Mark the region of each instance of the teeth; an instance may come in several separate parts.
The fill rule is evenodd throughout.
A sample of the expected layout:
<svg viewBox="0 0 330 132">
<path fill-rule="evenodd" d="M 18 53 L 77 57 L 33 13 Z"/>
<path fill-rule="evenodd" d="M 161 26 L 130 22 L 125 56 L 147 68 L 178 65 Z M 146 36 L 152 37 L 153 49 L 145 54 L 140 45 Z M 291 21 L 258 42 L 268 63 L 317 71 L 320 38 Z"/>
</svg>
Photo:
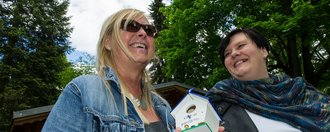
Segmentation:
<svg viewBox="0 0 330 132">
<path fill-rule="evenodd" d="M 243 60 L 239 60 L 241 61 L 237 61 L 234 65 L 235 65 L 235 67 L 240 64 L 243 63 Z"/>
<path fill-rule="evenodd" d="M 146 45 L 141 43 L 135 43 L 137 44 L 133 44 L 132 47 L 137 48 L 146 48 Z"/>
</svg>

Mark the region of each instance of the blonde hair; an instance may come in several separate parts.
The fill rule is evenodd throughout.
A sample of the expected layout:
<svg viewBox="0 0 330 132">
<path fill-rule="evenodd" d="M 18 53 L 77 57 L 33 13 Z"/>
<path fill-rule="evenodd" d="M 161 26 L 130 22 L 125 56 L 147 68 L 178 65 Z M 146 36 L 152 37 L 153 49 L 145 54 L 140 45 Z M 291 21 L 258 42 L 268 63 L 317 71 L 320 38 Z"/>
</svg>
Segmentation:
<svg viewBox="0 0 330 132">
<path fill-rule="evenodd" d="M 113 99 L 113 95 L 111 91 L 110 86 L 105 80 L 105 74 L 104 67 L 111 67 L 115 72 L 119 80 L 120 85 L 124 102 L 125 113 L 127 114 L 126 98 L 129 93 L 125 85 L 120 78 L 115 64 L 116 64 L 114 57 L 115 52 L 114 47 L 117 44 L 124 53 L 132 60 L 134 60 L 132 55 L 129 51 L 124 45 L 123 41 L 121 40 L 120 33 L 120 28 L 122 20 L 126 19 L 129 20 L 144 18 L 148 19 L 144 12 L 134 9 L 122 9 L 107 18 L 103 24 L 97 45 L 97 59 L 96 66 L 97 74 L 102 78 L 106 85 L 109 90 L 110 94 Z M 142 99 L 143 101 L 147 102 L 147 107 L 153 106 L 151 99 L 151 91 L 154 91 L 153 86 L 152 88 L 151 82 L 146 69 L 144 69 L 142 77 L 144 86 L 143 84 Z M 139 115 L 144 122 L 148 123 L 144 116 L 139 111 L 134 103 L 133 103 Z M 110 50 L 106 48 L 106 43 L 108 43 Z M 115 103 L 117 110 L 118 110 L 117 106 Z M 110 42 L 105 42 L 109 40 Z M 148 61 L 150 62 L 152 58 Z"/>
</svg>

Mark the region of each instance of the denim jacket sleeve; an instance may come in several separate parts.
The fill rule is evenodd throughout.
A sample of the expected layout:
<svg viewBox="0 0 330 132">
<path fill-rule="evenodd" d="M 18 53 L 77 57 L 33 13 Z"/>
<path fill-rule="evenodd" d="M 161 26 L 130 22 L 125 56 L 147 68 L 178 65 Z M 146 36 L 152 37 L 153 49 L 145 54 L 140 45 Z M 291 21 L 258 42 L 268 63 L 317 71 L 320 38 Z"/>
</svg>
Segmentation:
<svg viewBox="0 0 330 132">
<path fill-rule="evenodd" d="M 168 131 L 169 131 L 173 132 L 175 128 L 175 120 L 174 118 L 170 113 L 172 110 L 170 106 L 166 100 L 161 97 L 161 96 L 156 93 L 152 93 L 154 106 L 156 112 L 163 122 L 167 125 Z"/>
<path fill-rule="evenodd" d="M 79 132 L 83 131 L 87 131 L 88 124 L 87 126 L 86 123 L 87 119 L 87 115 L 83 113 L 81 98 L 81 95 L 79 90 L 75 84 L 71 82 L 66 87 L 62 92 L 54 106 L 51 111 L 43 127 L 42 131 L 48 132 L 57 131 L 68 131 L 72 132 L 76 131 Z"/>
</svg>

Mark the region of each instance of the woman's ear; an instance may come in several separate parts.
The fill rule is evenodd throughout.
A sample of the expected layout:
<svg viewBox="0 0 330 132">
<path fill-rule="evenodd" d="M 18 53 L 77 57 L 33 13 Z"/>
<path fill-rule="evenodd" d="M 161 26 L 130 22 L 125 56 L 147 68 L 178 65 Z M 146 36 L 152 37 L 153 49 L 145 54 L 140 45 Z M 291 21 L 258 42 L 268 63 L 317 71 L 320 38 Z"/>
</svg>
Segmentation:
<svg viewBox="0 0 330 132">
<path fill-rule="evenodd" d="M 264 59 L 268 59 L 267 58 L 269 54 L 266 48 L 262 48 L 262 52 Z"/>
<path fill-rule="evenodd" d="M 111 50 L 110 41 L 110 40 L 107 36 L 104 40 L 104 46 L 107 50 Z"/>
</svg>

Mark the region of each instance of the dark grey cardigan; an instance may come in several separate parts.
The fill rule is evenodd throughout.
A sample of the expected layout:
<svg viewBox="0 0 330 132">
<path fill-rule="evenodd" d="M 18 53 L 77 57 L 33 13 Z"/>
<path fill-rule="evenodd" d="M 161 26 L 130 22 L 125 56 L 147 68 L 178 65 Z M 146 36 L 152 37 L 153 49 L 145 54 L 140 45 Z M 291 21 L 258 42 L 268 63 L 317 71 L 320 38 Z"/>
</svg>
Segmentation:
<svg viewBox="0 0 330 132">
<path fill-rule="evenodd" d="M 257 128 L 245 110 L 241 107 L 239 105 L 226 102 L 222 102 L 214 104 L 213 104 L 215 109 L 218 113 L 223 122 L 221 122 L 224 127 L 226 132 L 243 132 L 241 131 L 248 132 L 258 132 L 258 130 Z"/>
</svg>

